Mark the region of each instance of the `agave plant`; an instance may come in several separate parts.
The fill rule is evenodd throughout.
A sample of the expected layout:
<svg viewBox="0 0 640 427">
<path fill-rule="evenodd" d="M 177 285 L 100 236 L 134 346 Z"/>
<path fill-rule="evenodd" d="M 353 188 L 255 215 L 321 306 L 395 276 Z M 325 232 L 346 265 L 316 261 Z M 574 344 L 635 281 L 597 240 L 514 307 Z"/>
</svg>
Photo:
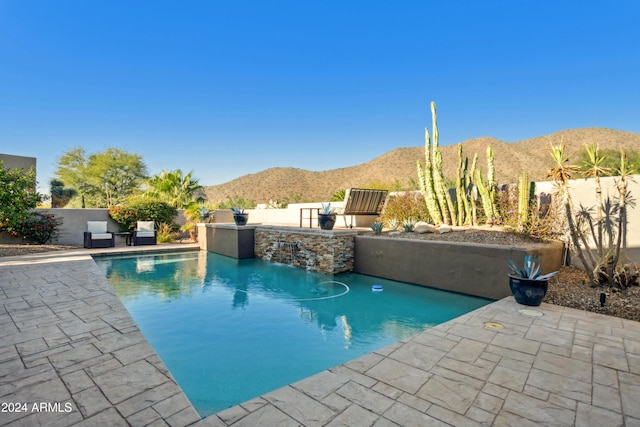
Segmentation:
<svg viewBox="0 0 640 427">
<path fill-rule="evenodd" d="M 398 228 L 399 224 L 398 220 L 394 218 L 388 220 L 388 226 L 391 230 L 395 230 Z"/>
<path fill-rule="evenodd" d="M 323 202 L 321 205 L 320 214 L 326 215 L 330 215 L 334 213 L 335 213 L 335 208 L 331 208 L 331 204 L 330 202 L 325 205 Z"/>
<path fill-rule="evenodd" d="M 374 234 L 378 235 L 382 233 L 383 228 L 384 224 L 382 222 L 376 221 L 372 223 L 371 224 L 370 226 L 374 233 Z"/>
<path fill-rule="evenodd" d="M 416 220 L 412 218 L 408 218 L 404 220 L 402 224 L 405 232 L 413 232 L 415 227 L 416 221 Z"/>
<path fill-rule="evenodd" d="M 241 209 L 239 208 L 234 207 L 230 209 L 234 212 L 233 213 L 237 215 L 244 214 L 244 208 Z"/>
<path fill-rule="evenodd" d="M 519 267 L 510 259 L 508 260 L 511 269 L 515 276 L 525 279 L 534 280 L 545 280 L 550 278 L 558 273 L 558 270 L 544 275 L 540 275 L 541 271 L 541 266 L 537 262 L 536 257 L 531 255 L 525 255 L 524 260 L 523 267 Z"/>
</svg>

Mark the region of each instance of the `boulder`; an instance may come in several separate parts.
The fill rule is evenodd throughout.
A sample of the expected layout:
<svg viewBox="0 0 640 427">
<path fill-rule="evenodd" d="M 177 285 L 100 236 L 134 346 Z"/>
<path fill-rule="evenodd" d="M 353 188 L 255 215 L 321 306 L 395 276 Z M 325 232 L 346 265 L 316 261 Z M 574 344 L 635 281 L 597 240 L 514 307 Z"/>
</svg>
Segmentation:
<svg viewBox="0 0 640 427">
<path fill-rule="evenodd" d="M 419 233 L 434 233 L 439 229 L 433 225 L 426 223 L 422 222 L 415 225 L 414 232 Z"/>
<path fill-rule="evenodd" d="M 438 229 L 439 234 L 451 232 L 452 231 L 452 227 L 446 224 L 442 224 Z"/>
</svg>

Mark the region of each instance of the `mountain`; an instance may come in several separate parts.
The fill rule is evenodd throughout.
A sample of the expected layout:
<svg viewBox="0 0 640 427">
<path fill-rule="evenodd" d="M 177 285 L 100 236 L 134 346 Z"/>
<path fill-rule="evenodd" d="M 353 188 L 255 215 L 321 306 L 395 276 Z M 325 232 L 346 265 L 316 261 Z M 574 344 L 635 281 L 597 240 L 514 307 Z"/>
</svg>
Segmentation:
<svg viewBox="0 0 640 427">
<path fill-rule="evenodd" d="M 317 172 L 288 167 L 271 168 L 255 174 L 245 175 L 223 184 L 204 187 L 208 202 L 215 203 L 224 201 L 231 197 L 240 197 L 262 203 L 272 200 L 311 201 L 326 201 L 337 190 L 354 187 L 366 187 L 383 184 L 390 186 L 396 183 L 407 188 L 412 180 L 417 180 L 416 161 L 424 162 L 424 146 L 397 148 L 363 164 L 339 169 Z M 584 145 L 598 143 L 601 149 L 615 149 L 638 150 L 640 146 L 640 134 L 604 128 L 580 128 L 566 130 L 517 142 L 508 143 L 491 137 L 478 137 L 462 142 L 463 155 L 471 160 L 478 153 L 478 165 L 486 176 L 487 165 L 485 154 L 487 146 L 493 147 L 496 176 L 498 183 L 517 182 L 518 175 L 523 171 L 527 171 L 531 180 L 544 180 L 547 171 L 553 162 L 548 152 L 548 147 L 564 141 L 567 153 L 572 154 L 582 149 Z M 455 179 L 458 162 L 458 145 L 441 146 L 444 176 L 448 179 Z"/>
</svg>

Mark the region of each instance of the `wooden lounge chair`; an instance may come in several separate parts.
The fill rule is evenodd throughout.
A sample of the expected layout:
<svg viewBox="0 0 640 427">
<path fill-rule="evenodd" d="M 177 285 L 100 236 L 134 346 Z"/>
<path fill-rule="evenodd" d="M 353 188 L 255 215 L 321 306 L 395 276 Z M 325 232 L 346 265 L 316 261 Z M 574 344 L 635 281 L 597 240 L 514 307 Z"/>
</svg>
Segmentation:
<svg viewBox="0 0 640 427">
<path fill-rule="evenodd" d="M 145 245 L 156 245 L 157 241 L 157 233 L 154 225 L 154 221 L 137 221 L 136 229 L 133 233 L 133 242 L 134 246 Z"/>
<path fill-rule="evenodd" d="M 84 248 L 100 248 L 115 247 L 115 237 L 113 233 L 107 231 L 107 221 L 87 221 L 87 231 L 84 232 Z"/>
<path fill-rule="evenodd" d="M 364 189 L 358 188 L 353 188 L 347 191 L 345 198 L 346 201 L 343 210 L 338 214 L 343 215 L 345 223 L 345 227 L 353 228 L 354 216 L 379 216 L 383 208 L 388 192 L 387 190 Z M 346 215 L 351 215 L 350 224 L 347 225 Z"/>
</svg>

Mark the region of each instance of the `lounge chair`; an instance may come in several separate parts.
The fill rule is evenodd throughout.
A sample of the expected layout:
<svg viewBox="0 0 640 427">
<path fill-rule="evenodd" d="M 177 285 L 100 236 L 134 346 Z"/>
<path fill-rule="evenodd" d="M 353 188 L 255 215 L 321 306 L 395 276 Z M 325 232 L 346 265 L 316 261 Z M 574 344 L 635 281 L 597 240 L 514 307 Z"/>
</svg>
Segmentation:
<svg viewBox="0 0 640 427">
<path fill-rule="evenodd" d="M 137 221 L 136 229 L 133 233 L 133 242 L 134 246 L 145 245 L 156 245 L 157 241 L 157 233 L 154 225 L 154 221 Z"/>
<path fill-rule="evenodd" d="M 344 208 L 339 214 L 343 216 L 345 223 L 345 227 L 353 228 L 354 216 L 379 216 L 382 210 L 387 197 L 388 191 L 384 190 L 353 188 L 347 191 L 345 198 L 346 202 Z M 346 215 L 351 215 L 350 224 L 347 225 Z"/>
<path fill-rule="evenodd" d="M 84 248 L 100 248 L 115 247 L 115 237 L 113 233 L 107 231 L 107 221 L 87 221 L 87 231 L 84 232 Z"/>
</svg>

